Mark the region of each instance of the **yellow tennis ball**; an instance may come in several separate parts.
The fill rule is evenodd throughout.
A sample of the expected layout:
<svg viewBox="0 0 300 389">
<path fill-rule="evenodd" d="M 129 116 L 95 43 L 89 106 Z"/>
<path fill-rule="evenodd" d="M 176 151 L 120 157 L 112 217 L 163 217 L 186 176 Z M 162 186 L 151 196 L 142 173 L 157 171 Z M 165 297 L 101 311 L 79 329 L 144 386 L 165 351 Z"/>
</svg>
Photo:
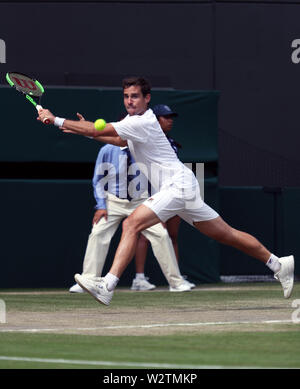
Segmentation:
<svg viewBox="0 0 300 389">
<path fill-rule="evenodd" d="M 105 128 L 106 124 L 106 121 L 103 119 L 97 119 L 94 123 L 95 129 L 99 131 L 101 131 Z"/>
</svg>

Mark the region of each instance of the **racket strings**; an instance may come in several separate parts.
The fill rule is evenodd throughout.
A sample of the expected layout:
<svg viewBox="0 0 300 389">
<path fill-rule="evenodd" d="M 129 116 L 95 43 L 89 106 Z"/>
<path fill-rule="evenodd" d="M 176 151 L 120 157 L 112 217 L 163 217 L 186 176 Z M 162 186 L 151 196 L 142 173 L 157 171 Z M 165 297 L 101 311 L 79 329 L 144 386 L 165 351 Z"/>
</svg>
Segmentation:
<svg viewBox="0 0 300 389">
<path fill-rule="evenodd" d="M 11 82 L 16 89 L 16 90 L 25 94 L 27 94 L 34 97 L 41 97 L 44 91 L 40 84 L 33 79 L 23 74 L 19 73 L 8 73 L 8 76 Z"/>
</svg>

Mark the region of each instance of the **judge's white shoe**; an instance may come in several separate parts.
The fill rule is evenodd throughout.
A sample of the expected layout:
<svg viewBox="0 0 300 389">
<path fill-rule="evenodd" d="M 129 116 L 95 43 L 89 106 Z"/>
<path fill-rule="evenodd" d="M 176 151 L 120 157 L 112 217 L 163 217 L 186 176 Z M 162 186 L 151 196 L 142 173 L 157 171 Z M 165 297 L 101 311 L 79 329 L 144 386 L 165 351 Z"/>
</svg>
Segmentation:
<svg viewBox="0 0 300 389">
<path fill-rule="evenodd" d="M 184 280 L 192 289 L 196 287 L 197 286 L 193 283 L 189 281 L 188 280 L 186 275 L 183 275 L 182 277 Z"/>
<path fill-rule="evenodd" d="M 191 291 L 192 287 L 191 287 L 189 282 L 186 282 L 184 279 L 183 282 L 177 286 L 175 287 L 170 286 L 169 289 L 170 292 L 180 292 Z"/>
<path fill-rule="evenodd" d="M 139 291 L 143 291 L 152 290 L 156 288 L 156 286 L 152 284 L 147 280 L 149 279 L 145 277 L 144 279 L 139 279 L 135 278 L 132 283 L 131 290 Z"/>
<path fill-rule="evenodd" d="M 111 300 L 113 296 L 113 289 L 112 291 L 108 291 L 106 283 L 104 279 L 105 278 L 99 278 L 99 281 L 95 281 L 89 278 L 79 274 L 75 274 L 74 278 L 77 283 L 86 291 L 90 294 L 99 302 L 105 305 L 109 305 Z"/>
<path fill-rule="evenodd" d="M 278 280 L 281 284 L 283 288 L 284 296 L 285 298 L 289 298 L 292 292 L 294 281 L 294 258 L 293 256 L 290 256 L 286 257 L 282 257 L 278 259 L 281 265 L 281 269 L 276 273 L 274 274 L 274 278 Z"/>
<path fill-rule="evenodd" d="M 196 287 L 196 285 L 195 284 L 190 282 L 191 281 L 186 280 L 185 281 L 192 289 Z"/>
</svg>

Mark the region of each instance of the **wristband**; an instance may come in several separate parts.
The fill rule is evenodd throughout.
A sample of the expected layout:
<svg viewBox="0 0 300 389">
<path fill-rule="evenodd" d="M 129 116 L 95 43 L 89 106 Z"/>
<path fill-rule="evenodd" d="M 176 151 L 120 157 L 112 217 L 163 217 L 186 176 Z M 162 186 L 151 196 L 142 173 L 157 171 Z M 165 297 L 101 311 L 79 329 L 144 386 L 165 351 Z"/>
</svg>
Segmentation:
<svg viewBox="0 0 300 389">
<path fill-rule="evenodd" d="M 55 117 L 54 123 L 53 124 L 58 127 L 62 127 L 65 120 L 66 120 L 65 118 Z"/>
</svg>

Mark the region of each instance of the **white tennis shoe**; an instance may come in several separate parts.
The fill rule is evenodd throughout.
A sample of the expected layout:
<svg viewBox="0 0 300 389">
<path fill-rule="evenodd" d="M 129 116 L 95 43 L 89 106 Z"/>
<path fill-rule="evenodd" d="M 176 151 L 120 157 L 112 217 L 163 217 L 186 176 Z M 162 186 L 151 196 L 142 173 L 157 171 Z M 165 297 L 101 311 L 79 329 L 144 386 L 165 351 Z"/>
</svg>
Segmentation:
<svg viewBox="0 0 300 389">
<path fill-rule="evenodd" d="M 192 289 L 196 287 L 197 286 L 193 283 L 189 281 L 188 280 L 186 275 L 183 275 L 182 277 L 184 280 Z"/>
<path fill-rule="evenodd" d="M 183 280 L 182 283 L 175 287 L 170 286 L 169 289 L 170 292 L 180 292 L 191 291 L 192 287 L 191 288 L 190 283 L 185 280 Z"/>
<path fill-rule="evenodd" d="M 152 290 L 156 288 L 156 286 L 148 281 L 148 278 L 145 277 L 144 279 L 140 279 L 134 278 L 132 283 L 131 290 L 139 291 L 143 291 Z"/>
<path fill-rule="evenodd" d="M 99 277 L 99 281 L 95 281 L 85 276 L 79 274 L 75 274 L 74 278 L 77 283 L 87 292 L 93 296 L 97 301 L 105 305 L 109 305 L 111 300 L 113 296 L 114 291 L 108 291 L 107 286 L 104 279 Z"/>
<path fill-rule="evenodd" d="M 70 286 L 69 292 L 72 293 L 85 293 L 85 291 L 86 290 L 82 289 L 77 283 L 75 284 L 71 287 Z"/>
<path fill-rule="evenodd" d="M 185 280 L 185 284 L 186 282 L 191 288 L 192 289 L 196 287 L 197 286 L 193 283 L 187 280 Z"/>
<path fill-rule="evenodd" d="M 290 256 L 286 257 L 282 257 L 278 259 L 281 265 L 281 269 L 276 273 L 274 274 L 274 278 L 278 280 L 281 284 L 283 288 L 284 296 L 286 299 L 289 298 L 292 292 L 294 281 L 294 256 Z"/>
</svg>

